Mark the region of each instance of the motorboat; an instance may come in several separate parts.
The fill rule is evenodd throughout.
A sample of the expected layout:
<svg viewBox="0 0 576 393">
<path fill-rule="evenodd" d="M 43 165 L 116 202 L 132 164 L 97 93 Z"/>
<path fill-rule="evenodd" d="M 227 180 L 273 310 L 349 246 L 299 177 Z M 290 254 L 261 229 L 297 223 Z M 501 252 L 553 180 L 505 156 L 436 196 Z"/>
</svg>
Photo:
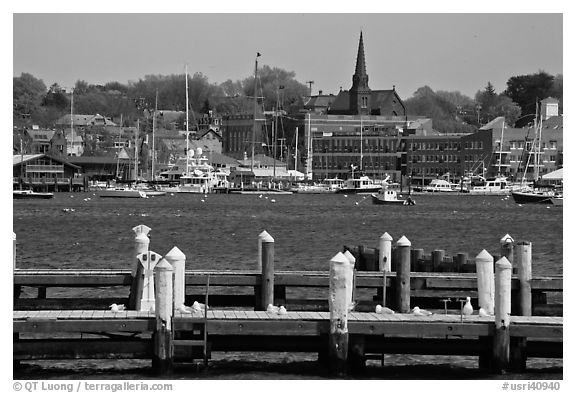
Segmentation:
<svg viewBox="0 0 576 393">
<path fill-rule="evenodd" d="M 415 205 L 415 201 L 409 196 L 405 199 L 398 199 L 398 195 L 396 191 L 385 187 L 381 187 L 383 188 L 376 194 L 376 193 L 371 194 L 373 204 L 386 204 L 405 205 L 410 206 Z"/>
<path fill-rule="evenodd" d="M 515 202 L 519 204 L 534 203 L 549 204 L 553 203 L 552 199 L 555 197 L 555 193 L 552 191 L 539 191 L 532 188 L 524 188 L 519 190 L 511 191 L 511 194 Z"/>
<path fill-rule="evenodd" d="M 509 195 L 512 188 L 505 177 L 495 177 L 497 178 L 485 179 L 482 178 L 479 182 L 472 182 L 468 191 L 470 195 Z"/>
<path fill-rule="evenodd" d="M 369 194 L 378 192 L 381 188 L 381 186 L 374 183 L 374 181 L 367 176 L 359 176 L 361 177 L 347 179 L 344 183 L 343 187 L 335 191 L 337 193 L 352 194 L 358 194 L 367 193 Z"/>
<path fill-rule="evenodd" d="M 99 192 L 99 196 L 105 198 L 147 198 L 147 194 L 143 191 L 134 188 L 126 187 L 113 187 L 115 188 L 110 188 L 103 190 Z"/>
<path fill-rule="evenodd" d="M 449 182 L 445 180 L 441 179 L 433 179 L 429 185 L 423 188 L 423 192 L 446 193 L 452 193 L 457 192 L 456 186 Z"/>
<path fill-rule="evenodd" d="M 13 190 L 13 199 L 50 199 L 54 197 L 54 194 L 50 192 L 36 192 L 32 190 Z"/>
<path fill-rule="evenodd" d="M 342 188 L 344 184 L 344 180 L 336 178 L 330 179 L 326 178 L 319 184 L 300 184 L 296 187 L 291 188 L 291 191 L 297 193 L 318 194 L 335 193 Z"/>
</svg>

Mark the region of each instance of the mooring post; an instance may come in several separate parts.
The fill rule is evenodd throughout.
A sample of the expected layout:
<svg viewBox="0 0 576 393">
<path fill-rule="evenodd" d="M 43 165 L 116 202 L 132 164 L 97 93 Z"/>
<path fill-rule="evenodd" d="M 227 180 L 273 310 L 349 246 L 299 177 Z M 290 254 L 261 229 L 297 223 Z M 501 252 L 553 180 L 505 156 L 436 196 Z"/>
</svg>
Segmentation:
<svg viewBox="0 0 576 393">
<path fill-rule="evenodd" d="M 379 267 L 380 271 L 390 272 L 391 270 L 392 241 L 394 239 L 386 232 L 379 238 Z"/>
<path fill-rule="evenodd" d="M 439 272 L 441 271 L 441 267 L 445 254 L 445 250 L 438 249 L 433 251 L 431 257 L 432 255 L 432 262 L 433 272 Z"/>
<path fill-rule="evenodd" d="M 155 305 L 154 269 L 156 265 L 161 261 L 162 256 L 152 251 L 148 251 L 148 252 L 138 255 L 137 259 L 142 267 L 142 273 L 139 280 L 142 282 L 142 290 L 135 294 L 136 310 L 145 311 L 150 311 L 154 309 Z"/>
<path fill-rule="evenodd" d="M 149 247 L 150 240 L 148 234 L 151 229 L 145 225 L 139 225 L 131 229 L 135 232 L 134 255 L 133 253 L 135 262 L 132 266 L 131 276 L 132 274 L 132 280 L 129 297 L 129 309 L 137 309 L 139 303 L 136 299 L 142 294 L 143 275 L 142 277 L 143 268 L 137 257 L 139 255 L 147 252 Z"/>
<path fill-rule="evenodd" d="M 514 249 L 514 253 L 517 269 L 517 276 L 519 284 L 519 288 L 516 292 L 516 297 L 515 302 L 520 315 L 525 316 L 532 316 L 532 294 L 531 290 L 532 268 L 532 243 L 524 241 L 515 244 Z M 510 355 L 510 369 L 515 372 L 520 372 L 526 370 L 526 361 L 527 357 L 526 353 L 527 341 L 526 337 L 513 337 L 511 340 Z"/>
<path fill-rule="evenodd" d="M 411 242 L 403 235 L 397 242 L 397 248 L 398 262 L 396 276 L 396 299 L 398 312 L 403 313 L 408 313 L 410 310 L 410 270 Z"/>
<path fill-rule="evenodd" d="M 173 267 L 174 282 L 173 289 L 174 309 L 178 309 L 185 304 L 185 268 L 186 256 L 178 247 L 174 247 L 163 257 Z"/>
<path fill-rule="evenodd" d="M 514 253 L 516 257 L 518 272 L 517 274 L 519 283 L 518 299 L 519 305 L 520 315 L 525 316 L 532 316 L 532 295 L 531 291 L 532 269 L 532 243 L 523 241 L 516 244 Z"/>
<path fill-rule="evenodd" d="M 494 266 L 493 257 L 486 250 L 482 250 L 475 258 L 477 276 L 478 298 L 479 307 L 484 309 L 488 314 L 493 315 L 494 313 Z"/>
<path fill-rule="evenodd" d="M 260 311 L 266 310 L 268 304 L 274 304 L 274 240 L 272 236 L 266 233 L 267 236 L 260 238 L 262 246 L 262 259 L 261 282 L 261 292 Z"/>
<path fill-rule="evenodd" d="M 424 249 L 419 248 L 417 249 L 411 249 L 411 271 L 415 272 L 421 270 L 419 262 L 422 258 L 424 254 Z"/>
<path fill-rule="evenodd" d="M 460 252 L 455 256 L 456 270 L 458 272 L 464 272 L 465 268 L 464 267 L 467 263 L 468 257 L 468 253 L 464 252 Z"/>
<path fill-rule="evenodd" d="M 338 253 L 330 260 L 329 283 L 329 295 L 328 299 L 330 315 L 330 328 L 328 353 L 329 357 L 329 366 L 332 372 L 338 375 L 344 375 L 347 371 L 348 347 L 348 331 L 347 322 L 348 316 L 349 296 L 347 286 L 351 279 L 350 276 L 352 273 L 349 260 L 344 254 Z"/>
<path fill-rule="evenodd" d="M 258 236 L 258 257 L 257 261 L 256 268 L 259 272 L 262 272 L 262 239 L 270 236 L 266 230 L 263 230 Z M 260 304 L 262 296 L 262 286 L 257 284 L 254 288 L 254 306 L 255 310 L 264 310 Z M 264 309 L 268 306 L 267 305 L 263 305 Z"/>
<path fill-rule="evenodd" d="M 511 288 L 512 266 L 506 257 L 503 257 L 495 263 L 495 318 L 495 334 L 493 342 L 493 371 L 500 373 L 509 368 L 510 354 L 510 332 L 509 327 L 510 323 L 511 303 Z"/>
<path fill-rule="evenodd" d="M 346 283 L 347 295 L 348 301 L 350 305 L 353 303 L 355 295 L 355 265 L 356 259 L 351 252 L 347 250 L 347 251 L 344 252 L 344 256 L 348 259 L 352 273 L 349 278 L 350 278 L 350 282 Z"/>
<path fill-rule="evenodd" d="M 172 371 L 173 359 L 173 331 L 172 327 L 173 309 L 174 300 L 173 299 L 173 267 L 166 259 L 162 259 L 154 268 L 154 278 L 157 294 L 155 301 L 156 328 L 154 332 L 154 350 L 152 362 L 154 371 L 159 374 L 167 374 Z"/>
</svg>

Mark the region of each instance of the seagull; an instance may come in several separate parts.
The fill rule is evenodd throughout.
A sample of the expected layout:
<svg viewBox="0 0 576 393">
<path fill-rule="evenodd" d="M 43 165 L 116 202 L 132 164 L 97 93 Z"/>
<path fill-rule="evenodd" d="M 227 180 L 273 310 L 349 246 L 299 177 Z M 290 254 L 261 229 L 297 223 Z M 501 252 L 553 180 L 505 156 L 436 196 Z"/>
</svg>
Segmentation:
<svg viewBox="0 0 576 393">
<path fill-rule="evenodd" d="M 479 311 L 479 316 L 484 317 L 486 317 L 490 315 L 482 308 L 480 308 Z"/>
<path fill-rule="evenodd" d="M 280 306 L 278 310 L 278 314 L 281 315 L 286 315 L 287 313 L 287 311 L 285 307 L 284 306 Z"/>
<path fill-rule="evenodd" d="M 192 313 L 193 311 L 191 307 L 188 307 L 183 304 L 182 304 L 176 309 L 182 313 Z"/>
<path fill-rule="evenodd" d="M 349 197 L 347 196 L 349 195 L 344 195 L 345 198 Z"/>
<path fill-rule="evenodd" d="M 354 301 L 350 303 L 349 302 L 348 309 L 349 312 L 354 311 L 355 307 L 356 307 L 357 303 L 358 302 Z"/>
<path fill-rule="evenodd" d="M 277 201 L 275 199 L 271 199 L 271 203 L 275 203 Z"/>
<path fill-rule="evenodd" d="M 272 313 L 278 313 L 279 311 L 279 307 L 275 306 L 274 306 L 271 304 L 270 303 L 267 307 L 266 311 Z"/>
<path fill-rule="evenodd" d="M 262 198 L 264 196 L 261 194 L 260 193 L 259 198 Z"/>
<path fill-rule="evenodd" d="M 206 308 L 207 307 L 203 304 L 196 301 L 193 302 L 192 308 L 193 312 L 205 310 Z"/>
<path fill-rule="evenodd" d="M 205 202 L 205 200 L 203 199 L 201 199 L 201 202 Z"/>
<path fill-rule="evenodd" d="M 466 302 L 464 306 L 463 307 L 463 314 L 466 315 L 472 315 L 473 313 L 473 308 L 470 302 L 470 297 L 466 297 Z"/>
<path fill-rule="evenodd" d="M 381 305 L 377 305 L 375 311 L 376 313 L 381 314 L 395 314 L 395 312 L 389 308 L 387 307 L 382 307 Z"/>
<path fill-rule="evenodd" d="M 114 303 L 109 306 L 112 312 L 116 312 L 123 311 L 125 310 L 125 306 L 122 304 L 118 305 L 115 303 Z"/>
<path fill-rule="evenodd" d="M 418 308 L 420 307 L 415 306 L 411 311 L 411 314 L 419 316 L 425 316 L 432 315 L 432 312 L 422 309 Z"/>
</svg>

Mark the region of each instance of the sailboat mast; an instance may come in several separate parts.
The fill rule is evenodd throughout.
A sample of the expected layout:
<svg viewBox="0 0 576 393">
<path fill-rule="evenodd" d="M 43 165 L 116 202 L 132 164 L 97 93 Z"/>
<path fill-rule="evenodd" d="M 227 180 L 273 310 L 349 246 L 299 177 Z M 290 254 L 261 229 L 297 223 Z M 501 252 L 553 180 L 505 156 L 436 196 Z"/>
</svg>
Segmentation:
<svg viewBox="0 0 576 393">
<path fill-rule="evenodd" d="M 502 175 L 501 174 L 501 165 L 502 157 L 503 143 L 504 125 L 505 120 L 503 120 L 501 132 L 500 147 L 499 157 L 498 172 L 498 176 Z"/>
<path fill-rule="evenodd" d="M 74 94 L 74 90 L 72 87 L 71 94 L 71 138 L 70 151 L 70 155 L 72 155 L 74 140 L 74 130 L 73 111 L 73 106 Z"/>
<path fill-rule="evenodd" d="M 540 153 L 541 149 L 541 142 L 542 120 L 542 115 L 540 114 L 537 124 L 537 128 L 535 128 L 535 134 L 535 138 L 537 138 L 537 148 L 535 152 L 535 157 L 534 162 L 535 160 L 534 180 L 537 181 L 539 180 Z M 537 104 L 537 109 L 536 116 L 538 116 L 538 106 Z M 536 127 L 536 121 L 535 123 L 535 127 Z"/>
<path fill-rule="evenodd" d="M 255 148 L 256 139 L 257 123 L 256 117 L 257 111 L 257 80 L 258 58 L 260 54 L 258 52 L 255 61 L 254 84 L 254 109 L 253 114 L 254 118 L 252 138 L 251 151 L 251 171 L 253 171 L 254 164 Z"/>
<path fill-rule="evenodd" d="M 135 140 L 135 162 L 134 166 L 135 176 L 135 181 L 137 184 L 138 176 L 138 163 L 139 159 L 138 156 L 138 149 L 139 129 L 139 119 L 137 119 L 136 139 Z"/>
<path fill-rule="evenodd" d="M 362 171 L 363 165 L 363 122 L 362 115 L 360 115 L 360 163 L 359 170 Z"/>
<path fill-rule="evenodd" d="M 151 180 L 155 180 L 155 162 L 156 158 L 155 143 L 155 133 L 156 121 L 158 97 L 158 90 L 156 90 L 155 108 L 154 112 L 152 128 L 152 160 L 151 169 L 152 173 L 151 176 Z"/>
<path fill-rule="evenodd" d="M 119 143 L 117 155 L 117 159 L 116 174 L 116 179 L 119 179 L 119 162 L 120 156 L 119 158 L 120 152 L 120 143 Z M 121 142 L 122 132 L 122 115 L 121 113 L 120 123 L 119 142 Z"/>
<path fill-rule="evenodd" d="M 188 81 L 187 64 L 185 67 L 185 75 L 186 97 L 186 174 L 188 177 L 189 173 L 189 122 L 188 118 L 189 108 L 188 86 Z"/>
<path fill-rule="evenodd" d="M 294 165 L 294 170 L 296 171 L 298 170 L 297 165 L 298 147 L 298 127 L 296 127 L 295 136 L 295 146 Z"/>
</svg>

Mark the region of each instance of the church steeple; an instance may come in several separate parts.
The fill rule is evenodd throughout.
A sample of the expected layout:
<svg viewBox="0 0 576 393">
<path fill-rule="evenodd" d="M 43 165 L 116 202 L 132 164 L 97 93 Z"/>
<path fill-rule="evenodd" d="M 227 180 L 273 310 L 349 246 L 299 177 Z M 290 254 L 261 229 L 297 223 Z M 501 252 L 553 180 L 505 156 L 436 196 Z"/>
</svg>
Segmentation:
<svg viewBox="0 0 576 393">
<path fill-rule="evenodd" d="M 368 85 L 368 76 L 366 72 L 366 67 L 364 50 L 363 37 L 362 30 L 360 36 L 357 55 L 355 73 L 353 76 L 353 87 L 365 88 L 369 88 Z"/>
<path fill-rule="evenodd" d="M 355 72 L 353 76 L 353 83 L 351 88 L 349 97 L 350 103 L 350 109 L 353 114 L 370 114 L 371 100 L 371 90 L 368 85 L 368 76 L 366 72 L 366 67 L 364 51 L 363 35 L 361 30 L 357 55 Z"/>
</svg>

